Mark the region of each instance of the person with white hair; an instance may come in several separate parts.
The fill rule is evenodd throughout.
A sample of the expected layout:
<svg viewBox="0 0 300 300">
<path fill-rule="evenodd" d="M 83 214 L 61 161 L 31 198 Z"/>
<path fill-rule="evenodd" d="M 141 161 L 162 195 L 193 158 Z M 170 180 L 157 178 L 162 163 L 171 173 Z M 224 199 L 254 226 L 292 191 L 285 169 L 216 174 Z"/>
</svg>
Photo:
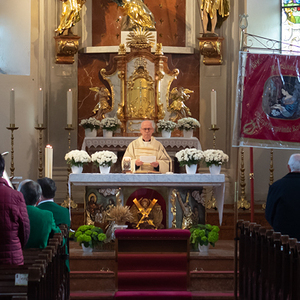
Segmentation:
<svg viewBox="0 0 300 300">
<path fill-rule="evenodd" d="M 141 131 L 141 136 L 137 139 L 131 142 L 128 146 L 123 158 L 127 157 L 131 158 L 131 172 L 142 171 L 146 172 L 155 171 L 162 173 L 165 173 L 171 171 L 171 159 L 167 153 L 163 145 L 155 139 L 152 135 L 154 131 L 153 123 L 149 120 L 146 120 L 141 123 L 140 133 Z M 147 157 L 155 158 L 155 160 L 145 161 L 145 157 L 147 160 Z"/>
<path fill-rule="evenodd" d="M 292 238 L 296 238 L 300 241 L 300 177 L 300 154 L 292 154 L 288 162 L 288 167 L 289 173 L 279 180 L 273 183 L 269 188 L 267 199 L 265 214 L 266 219 L 276 232 L 281 232 L 281 234 L 288 235 Z"/>
</svg>

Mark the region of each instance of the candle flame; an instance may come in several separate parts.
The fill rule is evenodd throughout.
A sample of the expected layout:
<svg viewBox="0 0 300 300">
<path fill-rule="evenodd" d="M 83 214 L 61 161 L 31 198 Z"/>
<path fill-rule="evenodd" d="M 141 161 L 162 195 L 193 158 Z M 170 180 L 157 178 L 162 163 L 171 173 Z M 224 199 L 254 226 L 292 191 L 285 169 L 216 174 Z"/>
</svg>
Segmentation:
<svg viewBox="0 0 300 300">
<path fill-rule="evenodd" d="M 53 147 L 50 145 L 46 145 L 46 148 L 48 148 L 52 149 Z"/>
<path fill-rule="evenodd" d="M 70 92 L 73 90 L 69 89 L 69 93 Z"/>
</svg>

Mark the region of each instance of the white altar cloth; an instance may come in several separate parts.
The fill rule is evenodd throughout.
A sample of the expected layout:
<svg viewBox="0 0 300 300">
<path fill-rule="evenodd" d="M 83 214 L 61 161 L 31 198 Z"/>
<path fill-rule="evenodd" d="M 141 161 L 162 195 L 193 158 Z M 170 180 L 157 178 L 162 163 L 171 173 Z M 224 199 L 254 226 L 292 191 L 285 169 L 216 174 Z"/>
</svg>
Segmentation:
<svg viewBox="0 0 300 300">
<path fill-rule="evenodd" d="M 82 146 L 82 150 L 86 150 L 86 146 L 89 150 L 89 148 L 94 147 L 94 148 L 101 147 L 101 148 L 106 147 L 112 147 L 116 148 L 117 147 L 126 149 L 129 144 L 138 137 L 112 137 L 108 138 L 104 137 L 85 137 Z M 201 150 L 201 145 L 199 140 L 195 137 L 190 138 L 178 137 L 165 138 L 161 137 L 155 137 L 155 139 L 162 143 L 165 148 L 169 147 L 178 149 L 187 147 L 191 148 L 195 148 Z"/>
<path fill-rule="evenodd" d="M 69 177 L 69 187 L 71 183 L 77 186 L 90 186 L 113 187 L 150 187 L 161 186 L 177 188 L 181 187 L 184 188 L 197 188 L 207 186 L 214 186 L 214 196 L 215 196 L 219 213 L 219 223 L 222 224 L 223 210 L 225 190 L 225 175 L 223 174 L 218 175 L 204 174 L 187 174 L 183 173 L 177 174 L 136 174 L 126 173 L 128 174 L 118 173 L 103 174 L 97 173 L 91 173 L 73 174 L 71 173 Z"/>
</svg>

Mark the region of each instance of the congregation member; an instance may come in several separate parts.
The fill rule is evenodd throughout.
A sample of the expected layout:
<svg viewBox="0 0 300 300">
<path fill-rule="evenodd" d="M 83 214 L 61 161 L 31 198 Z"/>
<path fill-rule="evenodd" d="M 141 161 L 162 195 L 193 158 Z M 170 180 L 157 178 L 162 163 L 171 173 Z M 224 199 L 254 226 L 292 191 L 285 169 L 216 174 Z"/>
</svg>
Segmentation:
<svg viewBox="0 0 300 300">
<path fill-rule="evenodd" d="M 165 173 L 171 171 L 172 162 L 163 145 L 152 136 L 154 132 L 154 128 L 152 122 L 148 120 L 146 120 L 141 123 L 140 131 L 142 135 L 137 139 L 133 141 L 129 144 L 123 157 L 123 160 L 126 156 L 131 158 L 131 171 L 134 172 L 138 170 L 143 171 L 156 171 L 161 173 Z M 155 156 L 155 160 L 149 163 L 144 162 L 141 158 L 143 156 L 145 157 L 150 156 Z"/>
<path fill-rule="evenodd" d="M 267 199 L 265 214 L 267 220 L 276 232 L 280 232 L 284 235 L 288 235 L 292 238 L 297 238 L 300 242 L 300 187 L 300 154 L 294 154 L 289 158 L 288 165 L 289 173 L 279 180 L 275 182 L 270 186 Z"/>
<path fill-rule="evenodd" d="M 36 205 L 40 198 L 42 194 L 42 190 L 40 186 L 37 182 L 29 181 L 21 185 L 21 193 L 23 194 L 27 208 L 29 218 L 30 222 L 30 233 L 28 241 L 25 248 L 44 248 L 47 246 L 49 238 L 50 238 L 56 233 L 61 233 L 60 229 L 56 226 L 54 218 L 52 212 L 39 209 Z"/>
<path fill-rule="evenodd" d="M 42 194 L 41 199 L 38 204 L 38 208 L 45 210 L 51 211 L 55 220 L 56 225 L 58 226 L 62 224 L 67 224 L 69 230 L 70 226 L 70 217 L 69 210 L 66 208 L 61 206 L 54 202 L 55 193 L 57 188 L 55 183 L 51 178 L 45 177 L 46 178 L 38 179 L 37 181 L 39 185 L 40 185 L 42 190 Z"/>
<path fill-rule="evenodd" d="M 23 249 L 28 240 L 30 232 L 30 223 L 26 207 L 25 201 L 21 193 L 11 188 L 8 183 L 3 177 L 5 165 L 5 161 L 0 153 L 0 229 L 0 265 L 5 265 L 9 264 L 20 265 L 24 265 Z"/>
</svg>

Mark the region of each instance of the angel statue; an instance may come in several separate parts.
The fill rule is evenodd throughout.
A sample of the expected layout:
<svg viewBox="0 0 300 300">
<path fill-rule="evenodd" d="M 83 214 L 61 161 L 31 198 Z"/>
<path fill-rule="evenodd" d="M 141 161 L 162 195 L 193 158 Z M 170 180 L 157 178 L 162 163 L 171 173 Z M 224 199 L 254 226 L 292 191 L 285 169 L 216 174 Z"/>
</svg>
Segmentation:
<svg viewBox="0 0 300 300">
<path fill-rule="evenodd" d="M 177 190 L 177 198 L 182 210 L 183 215 L 181 229 L 189 229 L 191 228 L 193 224 L 193 220 L 195 219 L 195 216 L 193 212 L 189 203 L 189 199 L 190 193 L 188 192 L 186 196 L 186 200 L 184 204 L 183 201 L 179 192 Z"/>
<path fill-rule="evenodd" d="M 115 2 L 120 6 L 121 6 L 125 15 L 125 17 L 123 21 L 122 22 L 121 30 L 126 31 L 132 30 L 137 28 L 138 27 L 147 28 L 145 29 L 154 30 L 155 28 L 155 21 L 154 17 L 152 13 L 149 9 L 144 3 L 143 0 L 112 0 Z"/>
<path fill-rule="evenodd" d="M 97 97 L 99 97 L 99 101 L 96 105 L 93 110 L 93 113 L 95 114 L 97 113 L 96 119 L 101 120 L 105 118 L 105 114 L 111 111 L 111 106 L 110 106 L 108 101 L 109 101 L 111 95 L 108 89 L 103 87 L 99 88 L 100 87 L 94 87 L 89 89 L 92 91 L 94 91 L 96 92 L 95 97 L 95 101 Z"/>
<path fill-rule="evenodd" d="M 178 87 L 174 87 L 170 93 L 169 98 L 169 104 L 171 99 L 172 101 L 167 110 L 171 112 L 170 116 L 170 120 L 174 122 L 178 121 L 177 120 L 191 115 L 190 109 L 186 106 L 184 102 L 190 98 L 190 93 L 193 93 L 193 91 L 182 87 L 176 88 Z"/>
<path fill-rule="evenodd" d="M 230 8 L 230 4 L 229 0 L 201 0 L 201 5 L 202 15 L 203 25 L 204 35 L 209 35 L 207 32 L 210 31 L 210 35 L 215 35 L 215 27 L 220 28 L 222 24 L 227 18 L 229 15 Z M 210 23 L 209 21 L 210 18 Z"/>
<path fill-rule="evenodd" d="M 58 27 L 55 31 L 56 33 L 57 31 L 59 35 L 72 35 L 71 29 L 76 23 L 80 21 L 80 11 L 85 3 L 87 1 L 85 0 L 61 0 L 63 3 L 62 8 L 62 12 L 59 26 Z"/>
</svg>

